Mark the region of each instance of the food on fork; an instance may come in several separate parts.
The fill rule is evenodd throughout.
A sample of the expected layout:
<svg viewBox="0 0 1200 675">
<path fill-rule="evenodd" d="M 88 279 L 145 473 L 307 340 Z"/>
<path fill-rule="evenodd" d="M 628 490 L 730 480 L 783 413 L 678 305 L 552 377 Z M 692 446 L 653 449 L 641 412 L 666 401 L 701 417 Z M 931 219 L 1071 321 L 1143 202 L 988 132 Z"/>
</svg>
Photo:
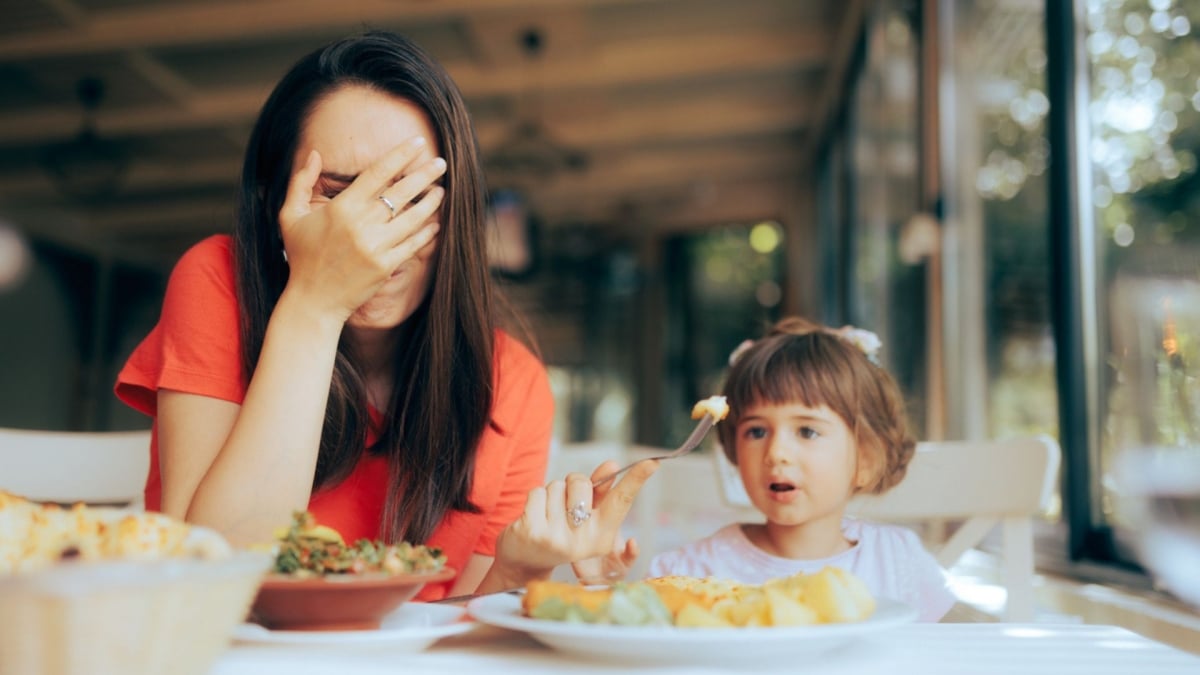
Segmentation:
<svg viewBox="0 0 1200 675">
<path fill-rule="evenodd" d="M 24 573 L 48 567 L 62 561 L 137 560 L 141 561 L 183 557 L 210 559 L 227 558 L 233 553 L 227 542 L 216 532 L 192 526 L 162 514 L 103 507 L 92 507 L 79 503 L 69 507 L 35 502 L 0 490 L 0 574 Z"/>
<path fill-rule="evenodd" d="M 272 573 L 302 578 L 342 574 L 366 574 L 375 573 L 388 575 L 436 572 L 444 568 L 447 559 L 440 549 L 406 542 L 389 545 L 377 540 L 360 539 L 352 545 L 346 545 L 340 533 L 331 528 L 318 524 L 311 513 L 301 511 L 294 513 L 292 524 L 285 528 L 279 528 L 275 533 L 278 547 Z"/>
<path fill-rule="evenodd" d="M 626 625 L 657 625 L 683 627 L 766 627 L 848 622 L 865 620 L 875 612 L 875 601 L 863 582 L 852 574 L 839 568 L 827 567 L 814 574 L 799 574 L 754 585 L 718 579 L 671 576 L 615 585 L 610 588 L 596 588 L 561 582 L 535 581 L 528 584 L 522 603 L 524 614 L 534 618 L 569 622 Z"/>
<path fill-rule="evenodd" d="M 693 408 L 691 414 L 691 419 L 701 419 L 707 413 L 712 416 L 714 423 L 723 420 L 729 412 L 729 407 L 725 396 L 712 396 L 696 403 Z"/>
</svg>

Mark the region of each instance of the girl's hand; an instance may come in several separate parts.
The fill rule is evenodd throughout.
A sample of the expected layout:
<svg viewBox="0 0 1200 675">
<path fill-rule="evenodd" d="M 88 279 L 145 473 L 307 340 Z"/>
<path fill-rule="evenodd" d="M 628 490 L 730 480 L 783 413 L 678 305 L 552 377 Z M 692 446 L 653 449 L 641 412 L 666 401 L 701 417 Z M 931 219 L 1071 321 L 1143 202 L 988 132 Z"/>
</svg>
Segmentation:
<svg viewBox="0 0 1200 675">
<path fill-rule="evenodd" d="M 611 552 L 603 557 L 592 558 L 572 563 L 572 569 L 579 581 L 586 585 L 611 585 L 626 578 L 639 553 L 635 538 L 623 541 L 618 537 Z"/>
<path fill-rule="evenodd" d="M 444 189 L 433 184 L 446 170 L 445 160 L 432 157 L 424 138 L 417 137 L 392 149 L 355 178 L 331 199 L 321 193 L 338 190 L 334 177 L 322 176 L 322 161 L 318 152 L 311 152 L 302 166 L 292 175 L 284 203 L 279 214 L 279 222 L 290 271 L 287 290 L 303 296 L 316 311 L 332 313 L 343 321 L 376 293 L 379 288 L 403 264 L 433 241 L 439 228 L 436 216 L 444 195 Z M 395 206 L 395 213 L 379 198 L 382 194 Z"/>
<path fill-rule="evenodd" d="M 531 579 L 548 576 L 558 565 L 614 555 L 620 535 L 620 527 L 645 481 L 657 470 L 658 462 L 647 461 L 637 464 L 614 486 L 595 491 L 588 477 L 575 473 L 531 491 L 523 515 L 503 531 L 498 539 L 495 565 L 504 568 L 503 576 L 515 583 L 524 583 Z M 577 505 L 589 516 L 577 525 L 567 511 Z M 617 466 L 607 461 L 593 473 L 616 470 Z M 627 559 L 624 551 L 616 558 Z M 636 558 L 636 543 L 631 551 Z"/>
</svg>

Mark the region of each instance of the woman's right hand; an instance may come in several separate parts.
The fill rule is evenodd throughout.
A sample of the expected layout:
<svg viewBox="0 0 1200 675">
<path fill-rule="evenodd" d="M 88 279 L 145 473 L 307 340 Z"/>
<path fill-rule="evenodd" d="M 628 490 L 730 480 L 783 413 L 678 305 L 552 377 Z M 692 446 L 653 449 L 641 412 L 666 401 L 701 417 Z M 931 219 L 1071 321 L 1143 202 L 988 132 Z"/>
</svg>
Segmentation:
<svg viewBox="0 0 1200 675">
<path fill-rule="evenodd" d="M 492 570 L 507 581 L 499 587 L 517 587 L 532 579 L 548 576 L 555 566 L 611 555 L 614 551 L 621 526 L 644 482 L 658 469 L 658 461 L 644 461 L 635 465 L 613 486 L 604 486 L 598 491 L 587 476 L 575 473 L 530 492 L 523 515 L 503 531 L 497 541 L 496 559 Z M 573 522 L 568 513 L 576 506 L 588 515 L 580 522 Z M 594 475 L 609 473 L 617 467 L 614 463 L 608 463 L 598 468 Z"/>
<path fill-rule="evenodd" d="M 399 267 L 435 240 L 439 225 L 437 215 L 445 190 L 434 183 L 446 172 L 445 159 L 433 157 L 424 138 L 416 137 L 397 146 L 344 186 L 337 183 L 337 177 L 322 176 L 322 159 L 314 149 L 302 166 L 293 173 L 278 220 L 289 267 L 288 293 L 304 296 L 309 307 L 337 316 L 343 323 L 356 309 L 369 300 Z M 395 207 L 395 216 L 379 196 L 384 195 Z"/>
</svg>

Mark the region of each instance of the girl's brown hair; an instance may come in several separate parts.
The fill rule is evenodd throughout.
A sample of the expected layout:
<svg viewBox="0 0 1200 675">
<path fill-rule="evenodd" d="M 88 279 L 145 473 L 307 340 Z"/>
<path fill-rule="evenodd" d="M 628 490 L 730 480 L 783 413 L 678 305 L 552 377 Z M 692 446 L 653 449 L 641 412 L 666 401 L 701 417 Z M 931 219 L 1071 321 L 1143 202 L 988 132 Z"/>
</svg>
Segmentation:
<svg viewBox="0 0 1200 675">
<path fill-rule="evenodd" d="M 321 100 L 345 86 L 364 86 L 413 102 L 428 115 L 447 167 L 433 277 L 427 298 L 403 325 L 404 338 L 396 349 L 393 391 L 372 453 L 388 457 L 390 475 L 380 534 L 387 541 L 426 541 L 448 510 L 479 511 L 469 500 L 477 446 L 490 419 L 493 393 L 493 339 L 496 322 L 485 245 L 484 179 L 474 133 L 462 95 L 444 69 L 418 46 L 398 34 L 377 31 L 339 40 L 304 57 L 285 75 L 266 101 L 250 137 L 243 168 L 234 246 L 240 311 L 243 371 L 248 382 L 257 364 L 269 318 L 289 276 L 279 236 L 278 214 L 285 197 L 297 145 L 308 117 Z M 344 340 L 338 347 L 314 480 L 314 491 L 334 486 L 349 475 L 360 458 L 371 425 L 364 372 Z"/>
<path fill-rule="evenodd" d="M 916 442 L 909 429 L 904 402 L 898 387 L 888 372 L 871 362 L 861 348 L 830 329 L 799 317 L 782 319 L 763 337 L 739 352 L 729 369 L 723 391 L 729 405 L 729 415 L 717 428 L 725 454 L 736 465 L 737 426 L 744 412 L 753 405 L 800 403 L 808 407 L 826 406 L 840 417 L 852 431 L 857 442 L 859 475 L 856 481 L 860 492 L 881 493 L 900 482 L 914 453 Z"/>
</svg>

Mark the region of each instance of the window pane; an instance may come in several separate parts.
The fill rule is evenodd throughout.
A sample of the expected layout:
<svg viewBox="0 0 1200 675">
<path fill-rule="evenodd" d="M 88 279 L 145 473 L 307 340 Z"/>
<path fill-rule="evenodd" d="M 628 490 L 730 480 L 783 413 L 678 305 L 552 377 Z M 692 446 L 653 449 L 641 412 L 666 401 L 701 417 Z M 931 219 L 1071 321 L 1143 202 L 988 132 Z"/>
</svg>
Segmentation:
<svg viewBox="0 0 1200 675">
<path fill-rule="evenodd" d="M 959 264 L 948 270 L 948 314 L 960 343 L 947 345 L 957 356 L 947 367 L 959 377 L 950 399 L 950 420 L 964 437 L 1006 437 L 1042 433 L 1057 436 L 1057 401 L 1050 305 L 1050 271 L 1048 226 L 1046 117 L 1049 109 L 1045 77 L 1044 14 L 1041 3 L 1018 3 L 996 0 L 965 3 L 951 1 L 942 4 L 954 18 L 951 65 L 956 92 L 950 118 L 944 121 L 952 131 L 943 138 L 947 189 L 947 223 L 957 231 Z"/>
<path fill-rule="evenodd" d="M 1105 378 L 1100 384 L 1102 412 L 1100 486 L 1103 515 L 1117 530 L 1119 544 L 1129 532 L 1128 512 L 1114 492 L 1114 459 L 1123 450 L 1145 442 L 1166 445 L 1194 443 L 1199 437 L 1189 429 L 1199 423 L 1200 401 L 1188 402 L 1200 389 L 1189 364 L 1200 357 L 1200 328 L 1188 317 L 1194 310 L 1175 304 L 1195 290 L 1200 270 L 1200 182 L 1197 172 L 1197 155 L 1200 151 L 1200 45 L 1195 31 L 1200 23 L 1200 3 L 1163 0 L 1136 3 L 1119 0 L 1088 1 L 1086 51 L 1089 59 L 1091 172 L 1101 296 L 1098 324 L 1101 353 L 1107 355 Z M 1141 356 L 1149 358 L 1150 370 L 1137 371 Z M 1135 332 L 1152 339 L 1136 341 Z"/>
<path fill-rule="evenodd" d="M 853 87 L 848 141 L 851 151 L 849 246 L 847 321 L 877 333 L 883 342 L 882 359 L 907 396 L 911 418 L 919 435 L 923 435 L 924 410 L 926 294 L 924 256 L 904 257 L 901 244 L 905 228 L 919 207 L 918 158 L 918 40 L 914 30 L 915 1 L 894 0 L 882 3 L 868 24 L 864 67 Z"/>
<path fill-rule="evenodd" d="M 665 408 L 662 437 L 657 443 L 672 448 L 690 433 L 695 424 L 686 413 L 697 400 L 720 392 L 730 352 L 745 339 L 760 337 L 767 327 L 779 318 L 782 300 L 783 228 L 774 220 L 745 225 L 733 225 L 675 237 L 666 242 L 664 254 L 665 268 L 663 274 L 668 288 L 665 372 L 663 380 Z"/>
</svg>

